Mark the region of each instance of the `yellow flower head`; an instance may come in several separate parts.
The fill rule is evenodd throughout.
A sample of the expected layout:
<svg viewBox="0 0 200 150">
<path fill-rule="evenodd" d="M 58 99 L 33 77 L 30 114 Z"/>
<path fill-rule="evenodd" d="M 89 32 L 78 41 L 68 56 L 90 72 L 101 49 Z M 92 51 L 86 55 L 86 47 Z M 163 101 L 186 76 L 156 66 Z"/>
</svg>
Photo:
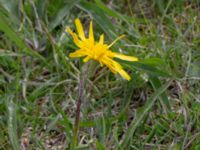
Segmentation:
<svg viewBox="0 0 200 150">
<path fill-rule="evenodd" d="M 138 58 L 117 53 L 111 51 L 110 48 L 116 41 L 124 37 L 124 35 L 120 36 L 109 45 L 105 44 L 104 41 L 104 37 L 103 33 L 100 37 L 99 41 L 95 41 L 93 32 L 93 28 L 92 21 L 90 23 L 89 31 L 89 35 L 90 36 L 86 37 L 84 32 L 83 27 L 79 19 L 76 19 L 75 22 L 78 34 L 74 33 L 69 27 L 66 27 L 66 32 L 68 32 L 73 38 L 74 43 L 76 44 L 79 49 L 69 55 L 71 57 L 81 57 L 86 56 L 83 61 L 86 62 L 91 59 L 98 61 L 101 65 L 106 65 L 114 74 L 118 73 L 124 78 L 127 80 L 129 80 L 131 79 L 129 75 L 125 72 L 120 64 L 114 60 L 113 59 L 114 57 L 119 58 L 123 60 L 130 61 L 138 61 Z"/>
</svg>

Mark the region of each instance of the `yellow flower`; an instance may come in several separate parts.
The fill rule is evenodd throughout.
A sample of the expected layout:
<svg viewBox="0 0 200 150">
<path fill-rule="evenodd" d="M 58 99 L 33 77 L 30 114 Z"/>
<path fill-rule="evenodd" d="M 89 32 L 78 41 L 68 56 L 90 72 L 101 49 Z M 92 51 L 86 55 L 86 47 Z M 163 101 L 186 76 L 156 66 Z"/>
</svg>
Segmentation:
<svg viewBox="0 0 200 150">
<path fill-rule="evenodd" d="M 102 65 L 100 66 L 106 65 L 114 74 L 118 73 L 124 78 L 127 80 L 129 80 L 131 79 L 129 75 L 125 72 L 120 64 L 114 60 L 113 61 L 114 56 L 115 58 L 119 58 L 123 60 L 130 61 L 138 61 L 138 58 L 117 53 L 111 51 L 110 48 L 115 42 L 124 37 L 124 35 L 120 36 L 109 45 L 105 44 L 104 41 L 104 35 L 102 34 L 98 42 L 94 39 L 93 29 L 92 20 L 90 23 L 89 31 L 89 35 L 90 36 L 86 37 L 84 32 L 83 27 L 79 19 L 76 19 L 75 22 L 76 27 L 78 34 L 74 33 L 69 27 L 66 27 L 66 32 L 68 32 L 73 38 L 74 43 L 76 44 L 79 49 L 69 55 L 71 57 L 80 57 L 87 56 L 82 60 L 85 62 L 90 61 L 88 60 L 92 59 L 99 62 Z"/>
</svg>

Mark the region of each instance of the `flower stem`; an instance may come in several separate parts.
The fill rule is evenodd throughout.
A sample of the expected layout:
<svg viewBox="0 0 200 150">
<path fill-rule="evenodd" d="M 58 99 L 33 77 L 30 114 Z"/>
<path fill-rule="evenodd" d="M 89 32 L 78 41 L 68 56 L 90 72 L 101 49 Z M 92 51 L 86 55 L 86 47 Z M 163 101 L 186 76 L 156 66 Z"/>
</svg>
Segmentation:
<svg viewBox="0 0 200 150">
<path fill-rule="evenodd" d="M 71 144 L 71 148 L 75 148 L 77 146 L 78 140 L 78 135 L 80 123 L 80 118 L 81 106 L 84 96 L 84 91 L 85 83 L 87 79 L 86 80 L 87 76 L 87 72 L 88 66 L 87 64 L 85 68 L 83 66 L 83 70 L 80 76 L 80 80 L 78 90 L 78 96 L 76 104 L 76 109 L 75 120 L 73 132 L 73 138 Z"/>
</svg>

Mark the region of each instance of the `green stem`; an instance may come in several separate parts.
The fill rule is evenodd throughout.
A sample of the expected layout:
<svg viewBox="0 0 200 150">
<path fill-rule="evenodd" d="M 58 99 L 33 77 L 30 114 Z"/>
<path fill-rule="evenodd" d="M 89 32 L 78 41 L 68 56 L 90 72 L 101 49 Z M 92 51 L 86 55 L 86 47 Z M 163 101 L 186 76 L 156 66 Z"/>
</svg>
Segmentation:
<svg viewBox="0 0 200 150">
<path fill-rule="evenodd" d="M 80 80 L 78 90 L 78 97 L 76 105 L 75 123 L 74 124 L 73 137 L 71 145 L 71 148 L 75 148 L 77 146 L 78 140 L 78 135 L 80 124 L 80 119 L 81 105 L 83 101 L 84 93 L 83 95 L 85 83 L 87 79 L 87 75 L 88 65 L 87 63 L 86 68 L 83 67 L 83 71 L 80 76 Z"/>
</svg>

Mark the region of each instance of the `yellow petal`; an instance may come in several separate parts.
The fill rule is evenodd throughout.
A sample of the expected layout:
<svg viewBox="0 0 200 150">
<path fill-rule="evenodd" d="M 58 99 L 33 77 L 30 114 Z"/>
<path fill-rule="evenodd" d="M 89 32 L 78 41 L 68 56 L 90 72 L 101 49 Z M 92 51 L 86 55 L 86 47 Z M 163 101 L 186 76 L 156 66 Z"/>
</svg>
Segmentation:
<svg viewBox="0 0 200 150">
<path fill-rule="evenodd" d="M 66 26 L 65 31 L 66 32 L 68 32 L 69 34 L 70 27 Z"/>
<path fill-rule="evenodd" d="M 104 64 L 115 74 L 116 72 L 117 74 L 116 69 L 114 66 L 112 61 L 114 60 L 107 58 L 105 58 L 101 60 L 102 64 Z"/>
<path fill-rule="evenodd" d="M 101 60 L 99 62 L 101 67 L 103 67 L 104 64 L 103 64 Z"/>
<path fill-rule="evenodd" d="M 84 58 L 83 61 L 84 62 L 88 62 L 90 59 L 90 57 L 88 56 Z"/>
<path fill-rule="evenodd" d="M 123 60 L 130 61 L 138 61 L 138 58 L 137 57 L 129 56 L 117 53 L 114 53 L 114 57 L 119 58 Z"/>
<path fill-rule="evenodd" d="M 65 30 L 65 32 L 67 32 L 72 35 L 74 34 L 70 27 L 68 25 Z"/>
<path fill-rule="evenodd" d="M 100 37 L 99 42 L 99 44 L 103 44 L 104 42 L 104 35 L 103 33 Z"/>
<path fill-rule="evenodd" d="M 113 41 L 108 47 L 109 48 L 119 40 L 125 37 L 125 35 L 122 35 L 120 36 Z"/>
<path fill-rule="evenodd" d="M 108 57 L 113 58 L 115 55 L 115 53 L 109 50 L 108 51 L 107 49 L 106 54 Z"/>
<path fill-rule="evenodd" d="M 78 38 L 77 34 L 74 33 L 70 28 L 71 27 L 66 27 L 66 30 L 65 31 L 69 33 L 73 38 L 75 44 L 79 47 L 81 47 L 81 42 Z"/>
<path fill-rule="evenodd" d="M 122 69 L 122 67 L 118 62 L 114 61 L 113 62 L 113 63 L 115 67 L 117 72 L 125 79 L 129 81 L 131 79 L 129 75 Z"/>
<path fill-rule="evenodd" d="M 129 81 L 131 78 L 127 73 L 128 72 L 126 72 L 122 69 L 117 72 L 125 79 Z"/>
<path fill-rule="evenodd" d="M 87 55 L 83 50 L 78 50 L 74 52 L 69 54 L 69 57 L 74 57 L 72 58 L 77 57 L 81 57 Z"/>
<path fill-rule="evenodd" d="M 104 65 L 105 63 L 107 67 L 108 65 L 108 67 L 113 73 L 117 73 L 117 72 L 125 79 L 129 81 L 131 79 L 129 75 L 123 70 L 121 65 L 117 62 L 111 59 L 107 59 L 109 60 L 104 59 Z"/>
<path fill-rule="evenodd" d="M 131 79 L 129 75 L 122 69 L 122 67 L 118 62 L 114 61 L 113 60 L 113 64 L 115 68 L 116 72 L 118 72 L 124 79 L 129 80 Z"/>
<path fill-rule="evenodd" d="M 93 42 L 94 42 L 94 38 L 93 29 L 93 24 L 91 20 L 90 24 L 89 33 L 89 40 Z"/>
<path fill-rule="evenodd" d="M 78 19 L 76 19 L 75 22 L 76 27 L 78 34 L 82 41 L 83 40 L 85 39 L 85 36 L 82 24 L 80 20 Z"/>
<path fill-rule="evenodd" d="M 118 72 L 121 70 L 122 70 L 122 66 L 117 62 L 113 60 L 112 61 L 113 65 L 117 73 Z"/>
</svg>

